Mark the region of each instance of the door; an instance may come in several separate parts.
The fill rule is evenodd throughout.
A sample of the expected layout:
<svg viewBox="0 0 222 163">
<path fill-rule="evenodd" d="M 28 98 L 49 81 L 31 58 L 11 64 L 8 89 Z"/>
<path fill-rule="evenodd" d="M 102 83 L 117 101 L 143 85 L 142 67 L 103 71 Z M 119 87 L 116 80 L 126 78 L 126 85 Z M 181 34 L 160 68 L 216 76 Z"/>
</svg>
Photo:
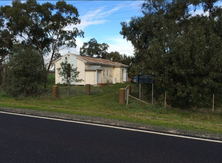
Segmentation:
<svg viewBox="0 0 222 163">
<path fill-rule="evenodd" d="M 97 84 L 101 83 L 100 82 L 100 73 L 101 72 L 97 71 Z"/>
</svg>

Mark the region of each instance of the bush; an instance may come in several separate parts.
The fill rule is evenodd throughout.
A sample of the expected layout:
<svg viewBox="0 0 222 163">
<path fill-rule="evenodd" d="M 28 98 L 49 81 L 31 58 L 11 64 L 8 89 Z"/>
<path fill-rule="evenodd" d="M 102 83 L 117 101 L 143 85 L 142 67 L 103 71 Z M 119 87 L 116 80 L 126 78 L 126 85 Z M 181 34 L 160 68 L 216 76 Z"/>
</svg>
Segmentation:
<svg viewBox="0 0 222 163">
<path fill-rule="evenodd" d="M 41 55 L 30 47 L 24 47 L 20 45 L 16 45 L 12 51 L 10 55 L 8 63 L 4 66 L 5 70 L 2 87 L 6 94 L 10 95 L 14 97 L 23 96 L 27 97 L 28 96 L 35 96 L 39 93 L 40 89 L 39 85 L 42 81 L 42 62 Z"/>
</svg>

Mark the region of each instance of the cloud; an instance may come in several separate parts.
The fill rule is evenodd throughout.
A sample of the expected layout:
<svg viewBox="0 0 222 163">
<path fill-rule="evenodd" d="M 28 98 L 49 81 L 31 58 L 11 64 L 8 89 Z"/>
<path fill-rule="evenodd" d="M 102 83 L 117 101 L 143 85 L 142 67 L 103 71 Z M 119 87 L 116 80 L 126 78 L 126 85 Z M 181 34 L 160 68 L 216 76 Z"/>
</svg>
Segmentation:
<svg viewBox="0 0 222 163">
<path fill-rule="evenodd" d="M 141 10 L 141 8 L 142 4 L 146 1 L 142 1 L 138 0 L 139 1 L 134 1 L 134 2 L 129 4 L 129 6 L 135 10 L 136 9 L 137 10 Z"/>
<path fill-rule="evenodd" d="M 94 10 L 90 10 L 87 12 L 82 16 L 80 16 L 81 22 L 81 24 L 67 27 L 66 30 L 72 30 L 74 26 L 75 27 L 82 30 L 93 25 L 98 25 L 103 24 L 109 21 L 108 17 L 116 12 L 124 10 L 124 8 L 128 7 L 135 9 L 139 11 L 141 8 L 141 1 L 134 1 L 136 2 L 124 3 L 123 3 L 113 7 L 114 8 L 109 8 L 109 6 L 103 6 L 98 8 Z M 109 46 L 108 52 L 114 51 L 118 51 L 119 53 L 124 54 L 131 56 L 133 55 L 134 49 L 131 43 L 123 39 L 121 35 L 111 36 L 106 35 L 104 39 L 96 40 L 100 43 L 107 43 Z M 76 39 L 77 43 L 77 47 L 75 48 L 66 49 L 59 51 L 62 55 L 67 53 L 69 51 L 72 53 L 79 54 L 80 46 L 81 48 L 84 42 L 88 42 L 91 38 L 95 38 L 88 35 L 84 38 L 78 38 Z M 130 18 L 126 20 L 128 21 L 127 22 L 131 20 Z"/>
<path fill-rule="evenodd" d="M 81 17 L 80 16 L 81 23 L 77 25 L 71 25 L 66 27 L 65 30 L 71 30 L 75 27 L 77 27 L 79 29 L 83 30 L 87 27 L 93 25 L 103 24 L 104 23 L 108 21 L 104 19 L 100 16 L 99 18 L 98 15 L 100 15 L 102 12 L 103 8 L 99 8 L 99 9 L 87 12 L 86 14 Z"/>
<path fill-rule="evenodd" d="M 90 36 L 86 36 L 88 37 L 80 38 L 76 38 L 76 45 L 78 45 L 74 48 L 66 48 L 58 51 L 62 54 L 60 55 L 64 55 L 68 53 L 69 52 L 75 54 L 79 54 L 80 49 L 83 45 L 84 42 L 88 42 L 92 37 Z"/>
<path fill-rule="evenodd" d="M 75 27 L 77 27 L 79 29 L 84 30 L 85 28 L 90 26 L 93 25 L 103 24 L 109 21 L 110 20 L 106 20 L 106 17 L 110 16 L 113 13 L 121 9 L 124 6 L 117 6 L 109 10 L 108 11 L 104 5 L 103 7 L 101 7 L 95 10 L 91 10 L 87 12 L 87 13 L 82 16 L 80 16 L 81 23 L 77 25 L 71 25 L 66 27 L 65 30 L 71 30 Z"/>
<path fill-rule="evenodd" d="M 134 48 L 130 42 L 122 38 L 123 37 L 118 35 L 116 36 L 115 36 L 105 39 L 101 42 L 100 43 L 106 42 L 105 43 L 109 42 L 108 43 L 109 47 L 108 49 L 108 52 L 116 51 L 120 53 L 121 54 L 125 54 L 129 56 L 133 56 Z M 60 50 L 61 55 L 64 55 L 68 53 L 68 52 L 76 54 L 79 54 L 80 46 L 81 48 L 84 42 L 88 42 L 92 37 L 88 36 L 87 38 L 77 38 L 76 41 L 77 47 L 75 48 L 67 48 Z"/>
<path fill-rule="evenodd" d="M 108 52 L 117 51 L 121 54 L 125 54 L 129 56 L 133 56 L 134 48 L 132 44 L 130 43 L 132 42 L 126 41 L 128 40 L 122 38 L 122 36 L 118 35 L 105 39 L 105 41 L 109 42 L 108 46 L 109 44 L 109 47 Z"/>
<path fill-rule="evenodd" d="M 196 10 L 196 11 L 191 10 L 191 15 L 194 16 L 201 15 L 205 16 L 209 16 L 209 12 L 208 11 L 206 12 L 203 11 L 203 9 L 199 8 L 197 9 Z"/>
</svg>

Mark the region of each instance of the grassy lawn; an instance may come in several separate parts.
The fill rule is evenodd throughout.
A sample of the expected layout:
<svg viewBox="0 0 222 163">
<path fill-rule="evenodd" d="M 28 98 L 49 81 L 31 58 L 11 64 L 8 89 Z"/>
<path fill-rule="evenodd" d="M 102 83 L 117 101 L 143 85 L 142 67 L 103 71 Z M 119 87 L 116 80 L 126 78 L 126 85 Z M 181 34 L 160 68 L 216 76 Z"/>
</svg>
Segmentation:
<svg viewBox="0 0 222 163">
<path fill-rule="evenodd" d="M 134 122 L 152 125 L 168 127 L 173 128 L 182 129 L 205 132 L 218 133 L 222 134 L 222 112 L 212 112 L 205 110 L 200 112 L 196 111 L 190 111 L 170 108 L 170 107 L 165 108 L 157 104 L 153 105 L 146 105 L 131 98 L 129 100 L 129 105 L 118 104 L 118 92 L 120 88 L 124 88 L 128 84 L 117 84 L 113 85 L 99 87 L 90 87 L 95 93 L 89 96 L 82 92 L 84 92 L 86 88 L 83 86 L 78 87 L 74 86 L 71 88 L 74 93 L 69 97 L 62 95 L 57 99 L 52 99 L 52 92 L 47 93 L 43 96 L 35 98 L 21 98 L 15 99 L 8 96 L 1 92 L 0 99 L 0 106 L 9 107 L 30 109 L 72 114 L 80 115 L 84 115 L 95 116 L 126 121 Z M 66 94 L 66 91 L 59 91 L 62 94 Z M 61 90 L 64 88 L 60 87 Z"/>
</svg>

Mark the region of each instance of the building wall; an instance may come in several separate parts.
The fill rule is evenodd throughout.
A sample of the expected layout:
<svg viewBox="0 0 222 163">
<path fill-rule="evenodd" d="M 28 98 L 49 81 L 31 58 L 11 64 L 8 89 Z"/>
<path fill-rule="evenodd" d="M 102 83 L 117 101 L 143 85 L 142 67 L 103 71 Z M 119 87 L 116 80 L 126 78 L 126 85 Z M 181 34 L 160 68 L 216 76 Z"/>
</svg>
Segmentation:
<svg viewBox="0 0 222 163">
<path fill-rule="evenodd" d="M 55 63 L 55 67 L 54 65 L 55 69 L 55 84 L 60 84 L 61 82 L 61 78 L 59 74 L 58 73 L 57 67 L 58 69 L 60 67 L 61 59 L 56 62 Z"/>
<path fill-rule="evenodd" d="M 70 55 L 66 55 L 62 57 L 61 58 L 61 59 L 56 62 L 55 63 L 55 84 L 62 84 L 66 82 L 62 80 L 64 78 L 62 77 L 58 74 L 58 72 L 57 68 L 59 68 L 61 63 L 61 62 L 65 62 L 67 58 L 67 62 L 71 64 L 73 68 L 76 68 L 77 66 L 77 71 L 81 72 L 79 74 L 78 80 L 79 79 L 83 79 L 83 81 L 78 83 L 74 82 L 71 82 L 72 85 L 77 84 L 84 85 L 85 83 L 85 64 L 80 60 L 75 57 L 76 56 Z"/>
<path fill-rule="evenodd" d="M 128 80 L 127 68 L 116 67 L 115 69 L 114 67 L 114 76 L 116 79 L 117 83 L 121 83 L 129 81 Z"/>
<path fill-rule="evenodd" d="M 113 75 L 117 83 L 120 83 L 120 69 L 121 68 L 117 67 L 115 69 L 114 67 L 113 74 L 115 75 Z"/>
<path fill-rule="evenodd" d="M 127 68 L 120 68 L 120 82 L 122 83 L 123 82 L 127 82 L 128 81 L 128 77 Z"/>
<path fill-rule="evenodd" d="M 101 72 L 102 80 L 101 82 L 104 83 L 112 83 L 113 81 L 113 67 L 103 67 L 103 71 Z"/>
<path fill-rule="evenodd" d="M 78 78 L 78 79 L 82 79 L 84 81 L 77 83 L 70 83 L 73 84 L 81 85 L 90 84 L 95 85 L 99 83 L 118 83 L 127 82 L 128 78 L 127 73 L 127 68 L 116 67 L 106 66 L 102 66 L 102 72 L 101 70 L 89 71 L 85 71 L 88 65 L 85 65 L 85 63 L 77 57 L 73 55 L 70 54 L 69 56 L 69 54 L 64 56 L 63 57 L 55 62 L 55 82 L 56 84 L 60 84 L 64 83 L 61 76 L 59 76 L 57 68 L 59 68 L 61 62 L 65 62 L 66 58 L 67 58 L 68 63 L 72 64 L 75 69 L 77 66 L 77 71 L 79 71 L 80 72 Z"/>
<path fill-rule="evenodd" d="M 80 60 L 77 58 L 77 66 L 76 64 L 77 68 L 78 69 L 76 70 L 80 72 L 78 78 L 78 79 L 82 79 L 83 81 L 82 82 L 78 82 L 77 85 L 84 85 L 89 83 L 86 83 L 86 78 L 85 80 L 86 76 L 85 67 L 86 67 L 84 62 Z"/>
<path fill-rule="evenodd" d="M 97 70 L 97 84 L 102 83 L 104 82 L 102 82 L 103 80 L 102 71 L 101 70 Z"/>
<path fill-rule="evenodd" d="M 96 72 L 98 71 L 86 71 L 85 74 L 85 84 L 87 84 L 96 85 L 97 83 L 97 73 Z"/>
</svg>

